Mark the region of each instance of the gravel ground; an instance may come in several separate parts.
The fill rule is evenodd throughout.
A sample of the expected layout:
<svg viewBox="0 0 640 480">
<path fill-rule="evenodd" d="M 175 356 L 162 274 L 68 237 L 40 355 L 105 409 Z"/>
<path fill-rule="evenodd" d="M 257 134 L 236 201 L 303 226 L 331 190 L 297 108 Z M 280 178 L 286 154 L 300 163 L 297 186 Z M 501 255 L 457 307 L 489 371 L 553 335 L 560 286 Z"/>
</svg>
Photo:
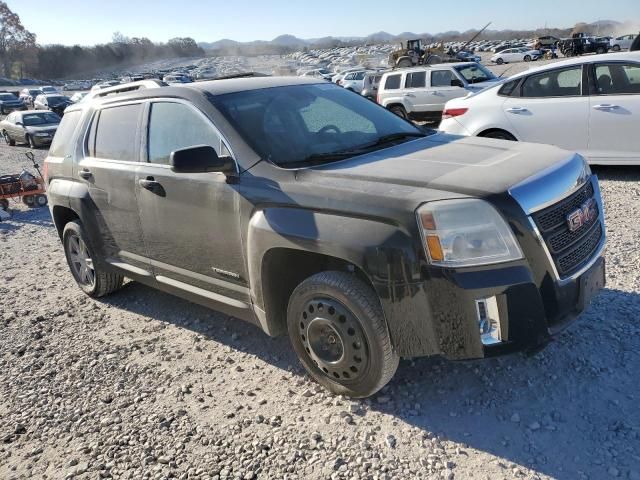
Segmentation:
<svg viewBox="0 0 640 480">
<path fill-rule="evenodd" d="M 13 219 L 0 223 L 0 479 L 124 478 L 237 479 L 549 479 L 640 479 L 640 289 L 638 241 L 640 234 L 640 168 L 598 169 L 604 196 L 609 237 L 607 287 L 588 311 L 544 351 L 533 357 L 519 355 L 474 362 L 449 362 L 439 359 L 403 360 L 393 381 L 374 398 L 354 402 L 325 392 L 305 375 L 286 338 L 271 339 L 252 326 L 132 282 L 112 296 L 97 302 L 88 298 L 73 283 L 47 209 L 32 209 L 13 204 Z M 21 156 L 25 148 L 0 145 L 0 174 L 15 171 L 29 162 Z"/>
</svg>

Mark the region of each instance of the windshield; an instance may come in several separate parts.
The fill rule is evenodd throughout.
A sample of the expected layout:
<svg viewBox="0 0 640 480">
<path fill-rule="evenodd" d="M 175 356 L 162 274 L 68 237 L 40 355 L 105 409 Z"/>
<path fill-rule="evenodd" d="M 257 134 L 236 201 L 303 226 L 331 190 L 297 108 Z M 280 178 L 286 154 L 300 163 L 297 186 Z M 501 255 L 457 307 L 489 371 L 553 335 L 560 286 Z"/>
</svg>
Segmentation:
<svg viewBox="0 0 640 480">
<path fill-rule="evenodd" d="M 55 88 L 51 87 L 43 87 L 41 90 L 44 92 L 55 92 L 56 90 Z"/>
<path fill-rule="evenodd" d="M 66 100 L 66 97 L 60 96 L 48 96 L 47 99 L 48 103 L 60 103 Z"/>
<path fill-rule="evenodd" d="M 470 84 L 488 81 L 493 80 L 497 78 L 492 72 L 482 65 L 478 64 L 468 64 L 470 65 L 459 66 L 455 68 L 465 79 Z"/>
<path fill-rule="evenodd" d="M 382 148 L 390 144 L 410 140 L 414 137 L 425 135 L 421 130 L 367 99 L 331 84 L 297 85 L 237 92 L 213 97 L 211 101 L 237 130 L 244 139 L 262 158 L 284 167 L 296 167 L 320 164 L 335 161 Z"/>
<path fill-rule="evenodd" d="M 58 123 L 61 121 L 60 117 L 54 113 L 50 112 L 44 112 L 44 113 L 22 114 L 22 121 L 24 126 L 34 126 L 47 124 Z"/>
<path fill-rule="evenodd" d="M 16 98 L 14 95 L 7 93 L 2 93 L 4 94 L 0 94 L 0 100 L 17 100 L 17 96 Z"/>
</svg>

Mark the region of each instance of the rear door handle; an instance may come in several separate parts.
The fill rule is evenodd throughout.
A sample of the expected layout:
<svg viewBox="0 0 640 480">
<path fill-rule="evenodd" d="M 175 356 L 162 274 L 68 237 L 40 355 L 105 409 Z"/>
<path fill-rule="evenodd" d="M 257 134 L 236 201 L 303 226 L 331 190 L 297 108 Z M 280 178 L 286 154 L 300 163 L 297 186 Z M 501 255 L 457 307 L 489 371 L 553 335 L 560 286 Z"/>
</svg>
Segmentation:
<svg viewBox="0 0 640 480">
<path fill-rule="evenodd" d="M 92 174 L 87 168 L 80 170 L 79 173 L 78 173 L 81 178 L 86 179 L 90 179 L 92 176 Z"/>
<path fill-rule="evenodd" d="M 593 109 L 602 111 L 606 111 L 618 109 L 620 108 L 620 106 L 611 104 L 599 104 L 601 105 L 597 105 L 593 106 Z"/>
<path fill-rule="evenodd" d="M 162 186 L 159 182 L 155 181 L 154 177 L 149 176 L 145 179 L 139 179 L 138 182 L 140 186 L 148 190 L 153 191 Z"/>
<path fill-rule="evenodd" d="M 507 109 L 506 108 L 506 112 L 511 113 L 524 113 L 529 111 L 526 108 L 522 107 L 512 107 Z"/>
<path fill-rule="evenodd" d="M 415 95 L 410 93 L 407 93 L 402 96 L 407 97 L 414 98 L 415 96 Z"/>
</svg>

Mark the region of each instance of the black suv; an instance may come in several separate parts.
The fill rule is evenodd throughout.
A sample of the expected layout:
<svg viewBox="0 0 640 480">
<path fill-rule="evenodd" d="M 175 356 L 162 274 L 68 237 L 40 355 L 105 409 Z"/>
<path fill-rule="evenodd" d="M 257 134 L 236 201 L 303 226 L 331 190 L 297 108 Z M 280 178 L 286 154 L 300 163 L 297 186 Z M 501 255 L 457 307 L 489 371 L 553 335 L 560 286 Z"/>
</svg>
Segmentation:
<svg viewBox="0 0 640 480">
<path fill-rule="evenodd" d="M 479 358 L 525 349 L 538 349 L 577 316 L 604 284 L 604 224 L 598 183 L 581 157 L 554 147 L 476 138 L 460 138 L 420 129 L 368 100 L 327 82 L 310 79 L 266 77 L 218 80 L 173 87 L 144 82 L 105 89 L 66 111 L 47 158 L 49 206 L 73 276 L 85 293 L 96 298 L 118 290 L 126 277 L 254 323 L 272 336 L 288 332 L 295 351 L 310 374 L 331 391 L 355 397 L 369 396 L 390 381 L 401 357 L 441 355 L 451 359 Z"/>
</svg>

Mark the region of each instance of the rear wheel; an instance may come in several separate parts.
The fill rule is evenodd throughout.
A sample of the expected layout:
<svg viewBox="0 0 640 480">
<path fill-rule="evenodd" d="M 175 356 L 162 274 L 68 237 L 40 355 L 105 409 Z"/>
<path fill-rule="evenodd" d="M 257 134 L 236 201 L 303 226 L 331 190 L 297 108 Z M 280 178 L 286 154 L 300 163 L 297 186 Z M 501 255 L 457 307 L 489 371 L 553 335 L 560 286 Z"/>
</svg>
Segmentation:
<svg viewBox="0 0 640 480">
<path fill-rule="evenodd" d="M 612 47 L 613 51 L 618 52 L 621 50 L 621 49 L 619 45 L 615 45 Z"/>
<path fill-rule="evenodd" d="M 37 194 L 36 196 L 35 194 L 35 205 L 39 207 L 43 207 L 47 205 L 48 204 L 48 200 L 46 196 L 46 195 L 41 194 Z"/>
<path fill-rule="evenodd" d="M 23 195 L 22 198 L 23 203 L 29 207 L 33 207 L 35 204 L 35 196 L 33 195 Z"/>
<path fill-rule="evenodd" d="M 529 55 L 525 55 L 524 60 L 526 62 L 530 62 L 531 60 L 531 56 Z"/>
<path fill-rule="evenodd" d="M 370 396 L 383 387 L 393 377 L 399 362 L 399 357 L 393 350 L 387 327 L 379 301 L 373 290 L 355 276 L 343 272 L 331 271 L 314 275 L 301 283 L 291 295 L 287 313 L 288 332 L 294 348 L 304 367 L 320 384 L 334 393 L 358 398 Z"/>
<path fill-rule="evenodd" d="M 602 54 L 606 53 L 606 49 L 603 47 L 599 47 L 596 49 L 596 53 L 598 54 Z"/>
<path fill-rule="evenodd" d="M 63 245 L 68 265 L 75 280 L 82 290 L 88 295 L 95 298 L 107 295 L 121 288 L 124 278 L 123 276 L 109 272 L 94 261 L 93 253 L 87 244 L 83 228 L 79 221 L 71 221 L 65 225 L 63 232 Z"/>
<path fill-rule="evenodd" d="M 390 111 L 400 117 L 406 119 L 408 119 L 408 115 L 404 107 L 400 105 L 394 105 L 389 108 Z"/>
<path fill-rule="evenodd" d="M 512 141 L 518 141 L 513 135 L 506 131 L 502 130 L 491 130 L 484 132 L 478 136 L 486 138 L 491 138 Z"/>
<path fill-rule="evenodd" d="M 2 135 L 6 143 L 11 146 L 15 146 L 15 140 L 13 140 L 10 136 L 8 132 L 4 131 L 3 131 Z"/>
<path fill-rule="evenodd" d="M 396 66 L 399 68 L 408 68 L 414 66 L 409 58 L 404 58 L 399 60 Z"/>
</svg>

